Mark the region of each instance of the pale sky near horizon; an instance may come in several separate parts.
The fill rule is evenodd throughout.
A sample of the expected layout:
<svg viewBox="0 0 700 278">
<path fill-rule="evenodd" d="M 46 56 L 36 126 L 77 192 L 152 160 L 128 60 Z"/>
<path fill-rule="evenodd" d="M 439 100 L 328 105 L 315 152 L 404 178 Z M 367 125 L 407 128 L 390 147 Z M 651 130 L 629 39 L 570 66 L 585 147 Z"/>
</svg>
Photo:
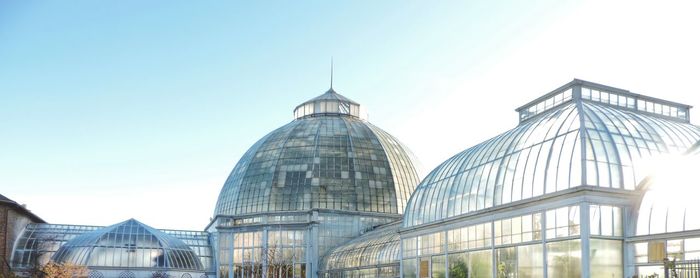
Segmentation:
<svg viewBox="0 0 700 278">
<path fill-rule="evenodd" d="M 330 56 L 335 57 L 334 89 L 363 105 L 369 113 L 369 121 L 397 137 L 418 156 L 427 172 L 452 155 L 516 126 L 515 108 L 576 78 L 627 89 L 633 92 L 700 106 L 700 90 L 696 87 L 700 64 L 700 6 L 697 2 L 585 1 L 284 1 L 265 2 L 201 1 L 30 1 L 8 0 L 0 2 L 0 193 L 25 205 L 50 223 L 109 225 L 133 217 L 153 227 L 202 230 L 212 216 L 218 193 L 240 156 L 260 137 L 292 120 L 293 107 L 328 90 Z M 699 121 L 691 110 L 692 123 Z"/>
</svg>

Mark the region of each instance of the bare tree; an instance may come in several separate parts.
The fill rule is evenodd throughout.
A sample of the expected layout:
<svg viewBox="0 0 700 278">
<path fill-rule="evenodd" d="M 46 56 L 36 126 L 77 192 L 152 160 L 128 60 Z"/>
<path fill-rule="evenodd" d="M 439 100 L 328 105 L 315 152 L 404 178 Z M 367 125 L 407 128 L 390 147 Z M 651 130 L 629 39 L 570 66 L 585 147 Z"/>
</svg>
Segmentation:
<svg viewBox="0 0 700 278">
<path fill-rule="evenodd" d="M 285 256 L 282 248 L 273 245 L 263 250 L 263 258 L 266 258 L 267 262 L 267 278 L 289 278 L 293 277 L 294 265 L 294 261 L 296 261 L 296 254 L 292 251 L 290 256 Z"/>
</svg>

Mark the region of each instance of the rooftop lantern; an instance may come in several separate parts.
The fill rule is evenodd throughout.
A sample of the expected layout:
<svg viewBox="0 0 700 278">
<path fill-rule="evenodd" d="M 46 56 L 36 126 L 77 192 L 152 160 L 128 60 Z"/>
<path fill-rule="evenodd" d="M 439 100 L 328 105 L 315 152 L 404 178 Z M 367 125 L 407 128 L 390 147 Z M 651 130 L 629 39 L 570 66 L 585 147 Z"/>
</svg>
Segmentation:
<svg viewBox="0 0 700 278">
<path fill-rule="evenodd" d="M 295 119 L 325 115 L 345 115 L 360 118 L 360 104 L 347 98 L 336 92 L 333 88 L 333 62 L 331 59 L 330 84 L 330 89 L 323 94 L 307 101 L 297 106 L 294 110 L 294 115 Z"/>
<path fill-rule="evenodd" d="M 294 115 L 295 119 L 298 119 L 306 117 L 312 117 L 322 115 L 346 115 L 359 118 L 360 116 L 360 105 L 357 103 L 335 92 L 332 87 L 327 92 L 317 97 L 307 101 L 297 106 L 294 110 Z"/>
</svg>

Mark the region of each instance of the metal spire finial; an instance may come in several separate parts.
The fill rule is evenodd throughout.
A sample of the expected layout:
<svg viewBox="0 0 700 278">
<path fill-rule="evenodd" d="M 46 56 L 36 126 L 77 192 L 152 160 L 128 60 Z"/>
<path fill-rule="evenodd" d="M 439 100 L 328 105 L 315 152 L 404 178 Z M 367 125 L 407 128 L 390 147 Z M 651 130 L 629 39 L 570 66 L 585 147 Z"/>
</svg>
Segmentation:
<svg viewBox="0 0 700 278">
<path fill-rule="evenodd" d="M 330 88 L 332 91 L 333 87 L 333 57 L 331 57 L 331 63 L 330 80 Z"/>
</svg>

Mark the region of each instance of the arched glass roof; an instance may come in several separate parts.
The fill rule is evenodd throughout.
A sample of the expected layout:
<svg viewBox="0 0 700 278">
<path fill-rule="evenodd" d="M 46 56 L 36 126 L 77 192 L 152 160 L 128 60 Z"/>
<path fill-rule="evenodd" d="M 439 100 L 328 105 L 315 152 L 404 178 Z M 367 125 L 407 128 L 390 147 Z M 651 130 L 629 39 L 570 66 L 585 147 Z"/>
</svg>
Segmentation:
<svg viewBox="0 0 700 278">
<path fill-rule="evenodd" d="M 119 268 L 150 268 L 205 271 L 198 257 L 190 247 L 180 240 L 132 219 L 114 225 L 85 233 L 76 237 L 62 245 L 51 259 L 57 262 L 68 262 L 78 265 L 84 265 L 90 267 Z"/>
<path fill-rule="evenodd" d="M 408 227 L 432 222 L 583 185 L 633 190 L 646 175 L 645 161 L 660 154 L 683 152 L 700 138 L 700 128 L 686 122 L 687 118 L 680 119 L 629 108 L 625 96 L 625 106 L 620 106 L 616 95 L 614 105 L 610 100 L 611 93 L 606 93 L 603 103 L 600 90 L 594 90 L 597 94 L 591 94 L 591 88 L 615 89 L 609 87 L 576 80 L 542 98 L 542 109 L 536 109 L 530 114 L 521 114 L 521 123 L 515 128 L 457 154 L 434 169 L 419 185 L 409 201 L 404 217 L 404 225 Z M 633 103 L 651 98 L 634 95 L 628 98 Z M 581 96 L 581 90 L 588 91 L 588 99 Z M 539 107 L 540 103 L 533 103 L 531 107 Z M 624 96 L 625 91 L 619 90 L 618 94 Z M 598 96 L 594 100 L 590 95 Z"/>
<path fill-rule="evenodd" d="M 649 177 L 644 188 L 639 188 L 645 192 L 638 209 L 636 235 L 646 235 L 696 230 L 700 230 L 700 217 L 692 214 L 700 212 L 700 203 L 697 199 L 697 189 L 700 182 L 700 173 L 698 173 L 698 165 L 700 165 L 700 141 L 684 156 L 674 156 L 668 157 L 658 164 L 657 171 Z"/>
<path fill-rule="evenodd" d="M 225 183 L 218 198 L 215 215 L 237 215 L 276 211 L 291 211 L 315 209 L 323 209 L 401 214 L 408 199 L 419 181 L 418 163 L 410 151 L 395 138 L 379 128 L 355 116 L 341 113 L 321 113 L 306 117 L 300 117 L 268 134 L 251 147 L 238 162 Z M 351 101 L 332 91 L 310 101 L 326 101 L 330 98 L 340 101 Z"/>
<path fill-rule="evenodd" d="M 398 264 L 400 259 L 400 240 L 398 232 L 401 222 L 396 222 L 388 224 L 354 239 L 332 250 L 323 258 L 321 271 L 326 271 L 346 269 L 367 268 L 390 264 Z"/>
</svg>

